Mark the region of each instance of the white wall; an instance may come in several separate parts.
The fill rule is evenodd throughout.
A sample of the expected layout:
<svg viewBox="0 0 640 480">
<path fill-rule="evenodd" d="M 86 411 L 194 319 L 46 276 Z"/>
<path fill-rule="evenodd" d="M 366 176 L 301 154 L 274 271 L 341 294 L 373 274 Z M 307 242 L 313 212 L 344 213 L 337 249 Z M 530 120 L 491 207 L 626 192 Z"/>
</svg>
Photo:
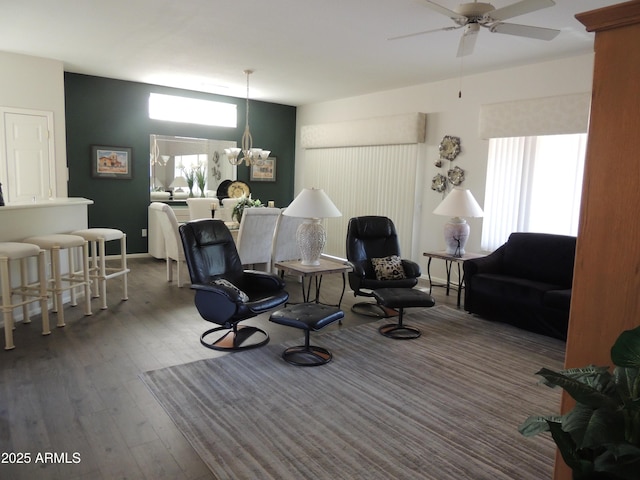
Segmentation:
<svg viewBox="0 0 640 480">
<path fill-rule="evenodd" d="M 593 54 L 580 56 L 464 77 L 444 81 L 298 107 L 297 115 L 296 170 L 295 193 L 301 190 L 305 159 L 305 150 L 300 147 L 300 130 L 303 125 L 335 122 L 412 112 L 427 112 L 427 142 L 422 146 L 423 176 L 418 181 L 422 191 L 420 244 L 413 251 L 418 252 L 419 258 L 413 258 L 426 268 L 426 262 L 421 253 L 428 250 L 444 250 L 443 227 L 448 218 L 431 214 L 443 196 L 431 190 L 431 179 L 438 173 L 446 174 L 450 162 L 444 162 L 442 169 L 433 164 L 438 158 L 438 146 L 444 134 L 461 137 L 462 153 L 450 164 L 465 169 L 465 180 L 462 186 L 470 189 L 477 200 L 483 207 L 488 145 L 488 141 L 479 138 L 478 131 L 480 105 L 524 99 L 553 96 L 590 91 L 592 84 Z M 482 219 L 470 219 L 471 235 L 467 245 L 467 251 L 480 251 Z M 401 195 L 403 192 L 388 192 L 389 195 Z M 463 98 L 457 97 L 461 85 Z"/>
<path fill-rule="evenodd" d="M 24 109 L 54 112 L 54 132 L 56 175 L 56 188 L 58 197 L 66 197 L 68 193 L 67 186 L 67 171 L 64 84 L 64 74 L 63 63 L 59 61 L 9 53 L 0 51 L 0 106 Z M 6 171 L 4 152 L 0 152 L 0 171 Z"/>
</svg>

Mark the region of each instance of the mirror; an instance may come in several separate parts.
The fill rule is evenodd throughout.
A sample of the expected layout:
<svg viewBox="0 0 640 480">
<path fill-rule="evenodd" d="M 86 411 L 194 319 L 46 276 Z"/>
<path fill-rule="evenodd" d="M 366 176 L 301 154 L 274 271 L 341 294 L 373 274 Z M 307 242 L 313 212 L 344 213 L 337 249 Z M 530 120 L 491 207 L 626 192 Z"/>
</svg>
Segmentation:
<svg viewBox="0 0 640 480">
<path fill-rule="evenodd" d="M 230 141 L 150 134 L 150 196 L 152 200 L 183 200 L 191 194 L 186 180 L 193 179 L 193 187 L 191 191 L 193 196 L 216 196 L 216 192 L 220 183 L 226 180 L 237 180 L 237 167 L 230 164 L 224 152 L 224 148 L 232 148 L 237 146 L 236 141 Z M 203 192 L 194 177 L 196 172 L 201 173 L 205 181 Z"/>
</svg>

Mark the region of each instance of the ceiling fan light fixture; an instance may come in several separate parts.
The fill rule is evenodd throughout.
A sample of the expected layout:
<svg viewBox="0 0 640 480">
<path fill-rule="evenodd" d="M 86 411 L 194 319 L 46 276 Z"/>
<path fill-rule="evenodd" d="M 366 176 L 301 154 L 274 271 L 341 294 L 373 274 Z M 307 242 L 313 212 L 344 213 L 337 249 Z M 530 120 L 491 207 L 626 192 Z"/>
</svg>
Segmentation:
<svg viewBox="0 0 640 480">
<path fill-rule="evenodd" d="M 478 2 L 472 2 L 470 3 L 465 3 L 461 4 L 454 8 L 454 11 L 458 14 L 468 18 L 470 22 L 476 22 L 482 18 L 486 14 L 496 9 L 492 4 L 488 3 Z"/>
</svg>

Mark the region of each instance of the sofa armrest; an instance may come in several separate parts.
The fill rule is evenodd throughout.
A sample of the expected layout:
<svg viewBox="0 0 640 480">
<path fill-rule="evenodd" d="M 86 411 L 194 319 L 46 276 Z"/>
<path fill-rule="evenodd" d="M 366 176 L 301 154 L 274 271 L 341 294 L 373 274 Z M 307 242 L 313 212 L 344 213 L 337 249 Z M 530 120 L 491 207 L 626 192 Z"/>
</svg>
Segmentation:
<svg viewBox="0 0 640 480">
<path fill-rule="evenodd" d="M 505 248 L 504 245 L 485 257 L 476 258 L 463 261 L 463 268 L 465 277 L 468 281 L 471 276 L 480 273 L 497 273 L 503 271 L 503 260 Z"/>
</svg>

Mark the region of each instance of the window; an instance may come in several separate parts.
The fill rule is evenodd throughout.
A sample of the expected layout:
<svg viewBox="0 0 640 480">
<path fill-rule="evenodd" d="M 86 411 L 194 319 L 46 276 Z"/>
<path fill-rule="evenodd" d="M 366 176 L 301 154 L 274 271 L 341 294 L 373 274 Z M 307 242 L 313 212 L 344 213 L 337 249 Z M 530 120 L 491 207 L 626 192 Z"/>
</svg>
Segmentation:
<svg viewBox="0 0 640 480">
<path fill-rule="evenodd" d="M 510 233 L 517 231 L 577 235 L 587 134 L 558 135 L 503 138 L 490 138 L 481 248 L 491 252 L 505 243 Z"/>
<path fill-rule="evenodd" d="M 159 120 L 215 126 L 230 127 L 237 128 L 237 106 L 233 104 L 190 98 L 175 96 L 157 94 L 151 93 L 149 99 L 149 118 Z"/>
</svg>

